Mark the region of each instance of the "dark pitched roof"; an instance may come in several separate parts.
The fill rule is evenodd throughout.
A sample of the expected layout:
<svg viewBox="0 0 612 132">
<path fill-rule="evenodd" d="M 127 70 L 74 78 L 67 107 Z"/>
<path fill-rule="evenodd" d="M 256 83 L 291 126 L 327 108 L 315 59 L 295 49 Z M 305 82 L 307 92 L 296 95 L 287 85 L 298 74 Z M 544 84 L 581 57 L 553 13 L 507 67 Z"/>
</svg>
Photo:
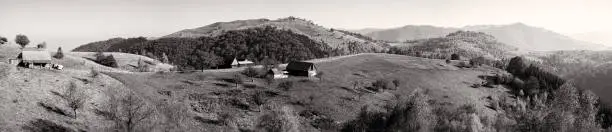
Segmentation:
<svg viewBox="0 0 612 132">
<path fill-rule="evenodd" d="M 281 71 L 276 68 L 271 68 L 273 69 L 270 69 L 268 73 L 279 74 L 283 74 L 282 71 Z"/>
<path fill-rule="evenodd" d="M 303 62 L 293 61 L 291 62 L 287 65 L 286 70 L 290 70 L 303 71 L 308 71 L 312 66 L 313 68 L 314 64 L 310 62 Z"/>
</svg>

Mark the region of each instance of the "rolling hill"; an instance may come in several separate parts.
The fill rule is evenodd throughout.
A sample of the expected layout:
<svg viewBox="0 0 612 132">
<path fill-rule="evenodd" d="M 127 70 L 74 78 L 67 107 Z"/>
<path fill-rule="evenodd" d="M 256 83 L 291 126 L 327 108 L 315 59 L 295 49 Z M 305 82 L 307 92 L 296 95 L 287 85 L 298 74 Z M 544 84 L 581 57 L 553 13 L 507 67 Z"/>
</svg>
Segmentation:
<svg viewBox="0 0 612 132">
<path fill-rule="evenodd" d="M 465 31 L 457 31 L 442 37 L 412 40 L 402 43 L 395 44 L 389 51 L 389 53 L 416 56 L 422 56 L 428 58 L 447 59 L 453 54 L 457 54 L 467 59 L 479 57 L 484 57 L 491 60 L 498 60 L 511 57 L 516 56 L 517 52 L 517 48 L 505 44 L 500 42 L 493 36 L 481 32 Z"/>
<path fill-rule="evenodd" d="M 280 30 L 289 30 L 295 33 L 306 36 L 315 41 L 327 44 L 334 49 L 340 49 L 346 52 L 350 52 L 349 47 L 349 43 L 355 43 L 360 47 L 369 51 L 379 51 L 383 49 L 380 44 L 372 41 L 361 39 L 361 38 L 332 29 L 327 28 L 316 24 L 311 21 L 293 17 L 288 17 L 286 18 L 281 18 L 276 20 L 262 19 L 239 20 L 228 22 L 218 22 L 205 26 L 192 29 L 187 29 L 164 36 L 161 38 L 171 38 L 175 37 L 182 38 L 195 38 L 204 36 L 211 37 L 217 36 L 227 31 L 246 29 L 256 27 L 260 27 L 271 26 L 279 29 Z"/>
<path fill-rule="evenodd" d="M 508 96 L 507 89 L 500 86 L 496 88 L 472 88 L 470 84 L 479 83 L 483 80 L 477 76 L 504 71 L 492 68 L 463 69 L 447 64 L 440 60 L 435 60 L 388 54 L 359 54 L 355 55 L 313 60 L 325 75 L 321 80 L 296 77 L 277 81 L 268 86 L 263 79 L 255 78 L 253 82 L 246 81 L 237 87 L 226 79 L 240 73 L 235 71 L 213 70 L 190 73 L 140 73 L 106 72 L 95 78 L 86 70 L 72 68 L 61 71 L 51 71 L 40 69 L 11 68 L 6 71 L 11 75 L 0 79 L 0 100 L 4 105 L 0 106 L 0 123 L 0 130 L 11 131 L 35 130 L 46 126 L 37 123 L 44 122 L 75 130 L 94 131 L 105 131 L 112 130 L 112 121 L 108 120 L 99 110 L 104 110 L 108 105 L 109 96 L 107 92 L 110 88 L 121 93 L 132 93 L 141 98 L 155 111 L 152 118 L 145 119 L 148 123 L 141 124 L 138 130 L 157 131 L 167 130 L 186 131 L 205 131 L 222 130 L 227 131 L 248 130 L 260 130 L 258 123 L 271 113 L 283 111 L 281 117 L 292 123 L 291 128 L 303 131 L 324 131 L 312 125 L 318 119 L 304 116 L 305 112 L 314 111 L 319 118 L 328 118 L 340 123 L 354 119 L 359 111 L 354 110 L 367 106 L 374 110 L 384 110 L 387 103 L 398 101 L 396 97 L 409 94 L 416 89 L 425 89 L 438 102 L 448 107 L 457 107 L 467 104 L 473 104 L 479 115 L 493 117 L 496 112 L 488 108 L 488 96 L 499 97 Z M 59 94 L 66 89 L 69 82 L 76 82 L 78 88 L 83 88 L 89 97 L 84 108 L 77 111 L 78 118 L 71 118 L 72 114 L 61 113 L 69 109 Z M 369 82 L 382 78 L 392 78 L 402 81 L 397 90 L 386 90 L 382 92 L 376 92 L 361 88 L 353 89 L 353 81 Z M 294 83 L 292 88 L 284 90 L 276 86 L 286 80 Z M 175 128 L 170 126 L 171 117 L 180 117 L 181 125 Z M 165 113 L 169 108 L 176 110 L 185 110 L 172 116 Z M 230 116 L 228 124 L 218 123 L 224 118 Z M 170 101 L 178 101 L 171 105 Z"/>
<path fill-rule="evenodd" d="M 534 51 L 570 50 L 600 50 L 605 46 L 584 41 L 576 40 L 564 35 L 545 29 L 531 26 L 521 23 L 513 23 L 515 24 L 503 25 L 484 25 L 468 26 L 460 28 L 446 28 L 430 26 L 408 26 L 372 32 L 364 35 L 377 39 L 391 41 L 403 41 L 415 39 L 438 37 L 441 37 L 449 33 L 460 30 L 464 30 L 482 32 L 489 34 L 493 36 L 503 43 L 519 48 L 519 50 Z"/>
</svg>

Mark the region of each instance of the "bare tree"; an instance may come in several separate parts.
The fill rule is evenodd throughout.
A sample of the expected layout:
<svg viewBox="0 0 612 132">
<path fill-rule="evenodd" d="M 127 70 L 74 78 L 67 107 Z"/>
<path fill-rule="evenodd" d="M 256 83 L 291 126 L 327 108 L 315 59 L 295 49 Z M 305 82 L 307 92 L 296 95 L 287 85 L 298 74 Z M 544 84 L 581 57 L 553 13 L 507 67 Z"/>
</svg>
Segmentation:
<svg viewBox="0 0 612 132">
<path fill-rule="evenodd" d="M 238 86 L 238 85 L 243 83 L 243 77 L 239 74 L 235 74 L 233 78 L 232 79 L 232 80 L 235 84 L 237 88 Z"/>
<path fill-rule="evenodd" d="M 132 93 L 129 93 L 126 97 L 121 100 L 121 106 L 122 108 L 120 110 L 121 116 L 119 116 L 119 120 L 120 120 L 124 130 L 128 131 L 129 132 L 133 132 L 138 125 L 145 119 L 151 116 L 153 112 L 153 110 L 149 108 L 145 102 Z"/>
<path fill-rule="evenodd" d="M 79 109 L 83 107 L 87 98 L 87 97 L 83 90 L 78 88 L 77 87 L 76 83 L 72 82 L 71 82 L 67 90 L 65 91 L 64 96 L 64 97 L 67 102 L 69 107 L 73 110 L 75 120 L 77 117 L 77 109 Z"/>
<path fill-rule="evenodd" d="M 149 106 L 143 100 L 138 98 L 134 93 L 130 92 L 129 91 L 126 95 L 122 95 L 117 92 L 113 90 L 109 90 L 105 93 L 109 98 L 108 103 L 108 107 L 107 111 L 99 111 L 100 113 L 104 113 L 107 118 L 112 120 L 115 125 L 114 129 L 121 132 L 125 131 L 130 132 L 136 131 L 137 126 L 141 125 L 144 120 L 150 117 L 153 113 L 153 109 L 149 108 Z"/>
</svg>

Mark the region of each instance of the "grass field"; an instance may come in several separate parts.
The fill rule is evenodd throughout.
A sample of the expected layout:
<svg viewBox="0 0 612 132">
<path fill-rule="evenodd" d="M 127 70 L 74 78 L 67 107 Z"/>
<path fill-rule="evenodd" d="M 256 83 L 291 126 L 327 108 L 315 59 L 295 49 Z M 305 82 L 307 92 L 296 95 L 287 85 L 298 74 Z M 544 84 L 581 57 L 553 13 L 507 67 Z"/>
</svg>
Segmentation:
<svg viewBox="0 0 612 132">
<path fill-rule="evenodd" d="M 165 107 L 163 102 L 173 99 L 185 99 L 181 106 L 190 109 L 188 123 L 209 130 L 240 128 L 245 129 L 253 129 L 260 116 L 271 110 L 269 105 L 281 105 L 274 108 L 286 107 L 297 113 L 307 110 L 317 111 L 339 122 L 343 122 L 354 118 L 363 106 L 367 106 L 373 110 L 384 110 L 385 105 L 397 101 L 398 97 L 408 95 L 415 89 L 419 88 L 424 90 L 438 102 L 444 102 L 452 107 L 468 104 L 473 104 L 481 115 L 493 115 L 495 111 L 486 108 L 487 102 L 486 97 L 490 96 L 494 97 L 507 96 L 505 88 L 473 88 L 469 86 L 482 81 L 478 76 L 502 71 L 493 68 L 485 67 L 470 69 L 463 69 L 447 64 L 442 60 L 435 60 L 388 54 L 361 54 L 324 60 L 312 60 L 324 74 L 322 80 L 292 77 L 288 79 L 278 80 L 273 85 L 267 85 L 263 79 L 254 79 L 252 83 L 249 78 L 245 78 L 245 83 L 237 86 L 226 79 L 233 77 L 238 72 L 217 72 L 211 71 L 187 73 L 141 73 L 135 74 L 107 73 L 112 77 L 122 82 L 129 88 L 160 108 Z M 353 89 L 352 81 L 370 82 L 379 78 L 398 79 L 401 83 L 397 90 L 389 90 L 382 92 L 365 92 L 368 90 Z M 203 118 L 213 120 L 217 117 L 225 114 L 234 115 L 236 126 L 222 126 L 199 122 L 196 118 Z M 199 104 L 211 104 L 209 100 L 216 100 L 213 110 L 205 111 L 194 111 Z M 279 89 L 276 85 L 284 81 L 294 81 L 294 87 L 288 90 Z M 253 97 L 263 92 L 268 94 L 265 103 L 259 105 L 255 102 Z M 316 130 L 309 125 L 301 125 L 298 130 L 311 131 Z M 301 119 L 299 124 L 308 124 L 309 120 Z M 167 90 L 172 95 L 170 96 L 159 93 Z M 242 102 L 238 106 L 235 101 Z"/>
</svg>

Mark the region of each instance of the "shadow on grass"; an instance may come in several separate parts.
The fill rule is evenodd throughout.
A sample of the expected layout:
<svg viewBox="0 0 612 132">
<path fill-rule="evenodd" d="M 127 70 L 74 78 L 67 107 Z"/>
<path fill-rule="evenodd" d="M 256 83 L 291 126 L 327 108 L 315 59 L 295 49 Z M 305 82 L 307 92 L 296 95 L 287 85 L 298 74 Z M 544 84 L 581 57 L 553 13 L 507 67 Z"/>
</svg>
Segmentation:
<svg viewBox="0 0 612 132">
<path fill-rule="evenodd" d="M 87 84 L 91 82 L 89 79 L 76 77 L 71 77 L 78 80 L 84 83 L 85 84 Z"/>
<path fill-rule="evenodd" d="M 26 124 L 21 128 L 23 129 L 30 132 L 75 132 L 73 129 L 63 126 L 48 120 L 41 119 L 31 120 L 28 124 Z"/>
<path fill-rule="evenodd" d="M 50 112 L 55 113 L 66 116 L 71 117 L 73 116 L 68 112 L 54 105 L 40 102 L 37 104 L 42 107 L 46 110 Z"/>
<path fill-rule="evenodd" d="M 113 113 L 108 111 L 104 111 L 99 109 L 94 109 L 93 111 L 96 115 L 101 116 L 108 120 L 112 120 L 116 119 L 116 115 Z"/>
<path fill-rule="evenodd" d="M 223 125 L 223 122 L 222 122 L 218 120 L 205 119 L 199 116 L 194 117 L 195 120 L 202 123 L 208 124 L 219 125 Z"/>
</svg>

